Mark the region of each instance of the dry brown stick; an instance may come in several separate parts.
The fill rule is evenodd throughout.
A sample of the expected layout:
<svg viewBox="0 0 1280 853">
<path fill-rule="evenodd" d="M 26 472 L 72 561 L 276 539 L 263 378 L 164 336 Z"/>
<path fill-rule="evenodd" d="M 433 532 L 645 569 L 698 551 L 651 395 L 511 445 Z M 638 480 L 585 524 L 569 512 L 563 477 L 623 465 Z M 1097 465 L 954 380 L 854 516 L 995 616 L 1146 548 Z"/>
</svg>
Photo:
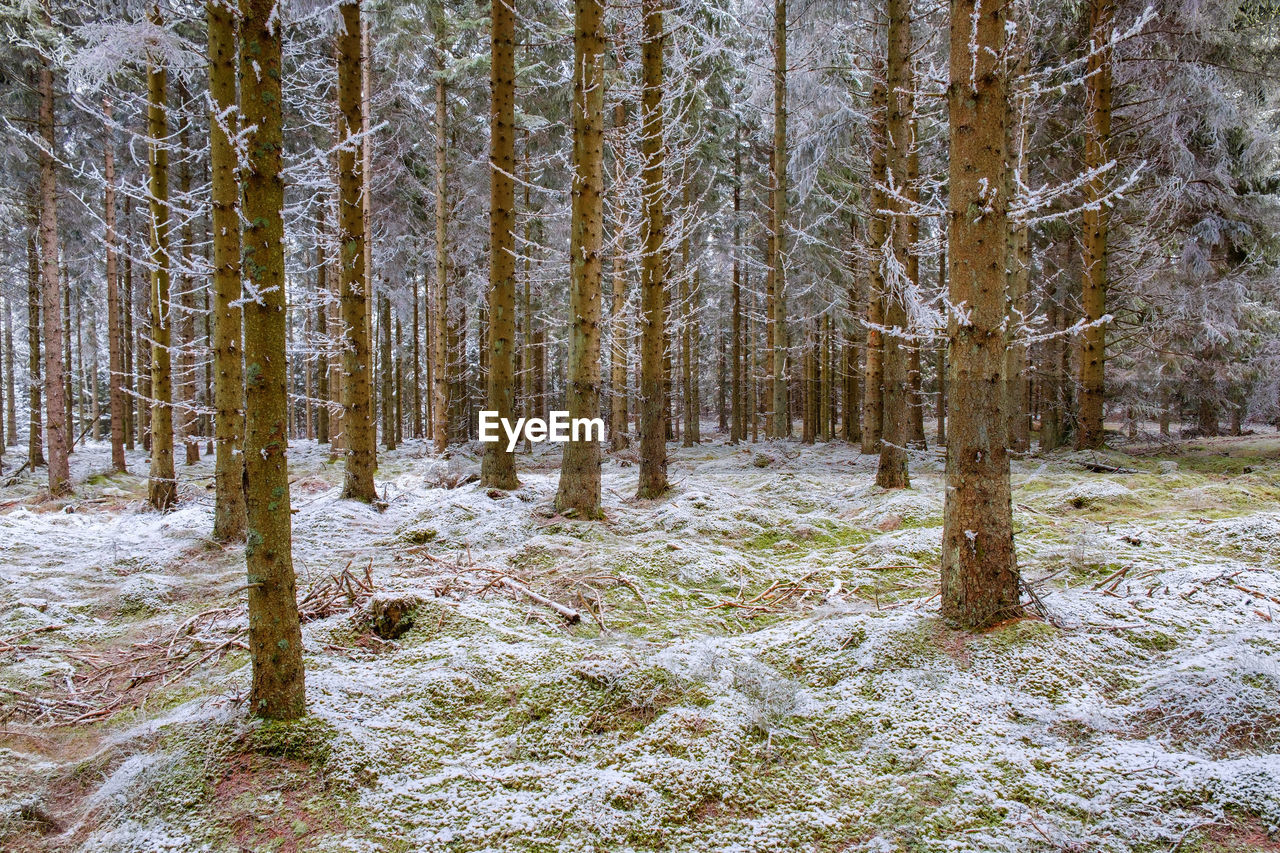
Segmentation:
<svg viewBox="0 0 1280 853">
<path fill-rule="evenodd" d="M 1093 585 L 1092 589 L 1096 591 L 1100 589 L 1113 580 L 1120 579 L 1126 575 L 1130 568 L 1130 564 L 1126 564 L 1118 570 L 1099 582 Z"/>
</svg>

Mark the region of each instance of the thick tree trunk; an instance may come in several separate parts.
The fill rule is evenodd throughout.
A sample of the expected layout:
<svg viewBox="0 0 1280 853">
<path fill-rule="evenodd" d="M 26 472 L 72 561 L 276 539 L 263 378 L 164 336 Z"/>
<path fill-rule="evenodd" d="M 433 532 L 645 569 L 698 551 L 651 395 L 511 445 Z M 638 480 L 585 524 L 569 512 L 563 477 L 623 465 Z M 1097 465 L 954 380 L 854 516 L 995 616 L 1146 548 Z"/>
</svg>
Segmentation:
<svg viewBox="0 0 1280 853">
<path fill-rule="evenodd" d="M 339 189 L 339 244 L 341 253 L 340 303 L 346 342 L 343 358 L 343 424 L 346 459 L 343 498 L 369 502 L 375 501 L 376 431 L 373 416 L 369 303 L 371 290 L 366 262 L 366 224 L 365 220 L 363 159 L 350 140 L 364 134 L 362 74 L 364 62 L 360 1 L 340 4 L 341 27 L 338 34 L 338 94 L 343 144 L 338 153 Z"/>
<path fill-rule="evenodd" d="M 494 0 L 492 7 L 491 48 L 490 174 L 489 337 L 482 345 L 488 350 L 487 408 L 501 418 L 515 418 L 515 194 L 513 177 L 516 171 L 515 148 L 515 0 Z M 501 440 L 485 444 L 482 465 L 482 483 L 491 488 L 508 490 L 518 488 L 514 452 L 508 450 L 508 442 Z M 579 458 L 581 447 L 573 450 L 566 444 L 560 488 L 561 499 L 565 496 L 565 477 L 572 459 Z M 598 260 L 596 256 L 596 294 L 589 308 L 599 315 Z M 570 339 L 571 347 L 577 342 L 579 317 L 572 303 L 574 330 Z M 582 78 L 590 70 L 576 65 L 575 86 L 582 86 Z M 576 293 L 579 281 L 576 275 L 578 254 L 572 256 L 574 275 L 571 294 Z M 580 143 L 580 129 L 575 121 L 575 153 Z M 582 204 L 575 184 L 574 205 Z M 580 0 L 577 17 L 582 25 L 582 4 Z M 576 39 L 585 38 L 576 27 Z M 589 331 L 599 334 L 594 323 Z M 580 225 L 575 218 L 574 235 Z M 593 365 L 598 377 L 599 365 Z"/>
<path fill-rule="evenodd" d="M 57 165 L 53 152 L 57 150 L 55 137 L 53 72 L 47 60 L 39 70 L 39 95 L 38 126 L 45 147 L 40 154 L 39 189 L 40 193 L 39 218 L 42 321 L 44 329 L 44 365 L 48 455 L 48 483 L 50 494 L 59 496 L 71 493 L 68 453 L 67 415 L 69 411 L 64 379 L 63 325 L 61 307 L 63 293 L 59 281 L 56 171 Z"/>
<path fill-rule="evenodd" d="M 109 99 L 104 98 L 104 210 L 106 257 L 107 321 L 108 350 L 111 465 L 112 472 L 126 471 L 124 432 L 124 411 L 121 313 L 117 261 L 117 253 L 114 140 L 110 125 L 112 111 Z"/>
<path fill-rule="evenodd" d="M 244 315 L 246 382 L 245 472 L 248 528 L 246 547 L 249 612 L 249 644 L 253 673 L 248 705 L 252 714 L 271 719 L 295 719 L 305 714 L 306 704 L 301 635 L 291 551 L 291 509 L 287 463 L 288 427 L 283 205 L 285 188 L 282 176 L 281 31 L 276 0 L 243 0 L 240 60 L 245 126 L 251 128 L 246 149 L 249 153 L 244 180 L 245 227 L 244 238 L 244 274 L 248 289 L 258 297 L 245 302 Z"/>
<path fill-rule="evenodd" d="M 1109 209 L 1101 200 L 1105 192 L 1105 178 L 1098 174 L 1085 185 L 1086 202 L 1082 218 L 1083 274 L 1081 302 L 1086 328 L 1081 337 L 1080 366 L 1079 424 L 1076 436 L 1076 449 L 1098 449 L 1104 444 L 1105 327 L 1102 321 L 1106 307 L 1106 290 L 1109 282 L 1108 261 Z M 1091 53 L 1087 62 L 1085 120 L 1085 168 L 1089 171 L 1100 169 L 1109 162 L 1112 102 L 1112 49 L 1100 47 L 1110 38 L 1115 15 L 1115 0 L 1090 0 L 1089 9 Z"/>
<path fill-rule="evenodd" d="M 168 126 L 166 97 L 167 73 L 154 57 L 148 57 L 148 127 L 150 160 L 151 270 L 150 321 L 148 333 L 151 339 L 151 448 L 151 463 L 149 475 L 149 501 L 156 510 L 167 510 L 177 502 L 177 486 L 174 465 L 174 445 L 170 335 L 172 314 L 170 303 L 170 233 Z M 159 11 L 152 11 L 152 23 L 160 24 Z"/>
<path fill-rule="evenodd" d="M 951 0 L 951 23 L 949 107 L 950 127 L 949 237 L 949 303 L 966 306 L 967 315 L 949 318 L 950 357 L 949 440 L 947 451 L 941 579 L 942 616 L 964 628 L 979 628 L 1020 613 L 1018 572 L 1013 541 L 1005 388 L 1006 259 L 1008 219 L 1006 127 L 1008 106 L 1003 53 L 1006 35 L 1006 5 L 978 6 L 979 0 Z"/>
<path fill-rule="evenodd" d="M 600 415 L 600 385 L 603 216 L 603 179 L 604 7 L 601 0 L 575 0 L 575 46 L 573 110 L 574 129 L 571 239 L 570 326 L 567 400 L 570 419 L 594 419 Z M 555 507 L 562 513 L 571 511 L 585 518 L 600 518 L 600 497 L 601 437 L 585 433 L 573 435 L 565 446 Z"/>
<path fill-rule="evenodd" d="M 786 373 L 788 338 L 785 287 L 785 262 L 787 254 L 788 179 L 787 116 L 787 0 L 774 0 L 773 41 L 773 59 L 774 118 L 771 169 L 772 207 L 772 242 L 769 261 L 773 284 L 772 316 L 774 331 L 772 355 L 772 407 L 773 413 L 772 438 L 784 438 L 790 435 L 790 420 L 788 416 L 788 390 Z"/>
<path fill-rule="evenodd" d="M 641 149 L 643 166 L 641 297 L 640 468 L 637 497 L 656 498 L 668 490 L 666 446 L 667 425 L 664 381 L 665 319 L 665 266 L 662 247 L 665 239 L 664 120 L 662 108 L 664 65 L 664 45 L 662 0 L 642 0 L 644 27 L 642 50 L 642 137 Z"/>
<path fill-rule="evenodd" d="M 210 127 L 212 218 L 213 314 L 212 345 L 214 368 L 215 507 L 213 537 L 221 542 L 243 538 L 245 529 L 244 459 L 241 446 L 244 429 L 244 380 L 242 360 L 242 310 L 236 303 L 241 298 L 239 196 L 236 155 L 230 139 L 238 133 L 235 20 L 236 13 L 227 0 L 210 0 L 207 5 L 208 30 L 209 84 L 213 112 Z"/>
</svg>

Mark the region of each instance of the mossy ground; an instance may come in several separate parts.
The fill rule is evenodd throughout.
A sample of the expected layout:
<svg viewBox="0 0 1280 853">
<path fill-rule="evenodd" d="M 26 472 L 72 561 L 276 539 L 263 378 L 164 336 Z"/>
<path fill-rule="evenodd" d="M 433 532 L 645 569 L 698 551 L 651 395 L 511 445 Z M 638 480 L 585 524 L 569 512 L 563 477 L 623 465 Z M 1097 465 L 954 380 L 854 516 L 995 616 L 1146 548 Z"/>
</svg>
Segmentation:
<svg viewBox="0 0 1280 853">
<path fill-rule="evenodd" d="M 605 462 L 606 522 L 557 519 L 547 510 L 557 479 L 552 456 L 522 457 L 521 490 L 494 498 L 473 484 L 441 489 L 438 465 L 465 476 L 469 456 L 434 462 L 415 441 L 382 458 L 386 512 L 336 500 L 340 469 L 307 444 L 294 453 L 297 565 L 302 585 L 347 566 L 370 566 L 381 590 L 420 596 L 413 629 L 390 646 L 364 641 L 366 627 L 341 615 L 306 626 L 310 716 L 300 723 L 245 726 L 237 700 L 248 684 L 245 656 L 237 652 L 100 725 L 62 734 L 52 750 L 4 740 L 30 763 L 9 799 L 34 798 L 67 818 L 60 843 L 87 849 L 164 849 L 160 839 L 181 838 L 178 849 L 433 850 L 1166 850 L 1230 851 L 1280 818 L 1280 803 L 1262 770 L 1225 762 L 1203 735 L 1220 709 L 1187 673 L 1224 671 L 1215 684 L 1258 699 L 1279 685 L 1259 663 L 1278 651 L 1264 617 L 1278 586 L 1267 537 L 1280 534 L 1270 496 L 1280 487 L 1280 464 L 1269 445 L 1222 458 L 1196 447 L 1174 457 L 1107 455 L 1107 462 L 1138 473 L 1092 474 L 1069 454 L 1016 461 L 1014 501 L 1020 563 L 1054 620 L 1017 619 L 977 635 L 950 629 L 937 615 L 942 466 L 934 455 L 912 456 L 913 489 L 888 493 L 870 486 L 875 461 L 844 447 L 769 446 L 760 452 L 714 444 L 673 455 L 673 492 L 658 501 L 631 502 L 635 468 Z M 235 552 L 208 548 L 199 534 L 208 514 L 193 513 L 153 541 L 180 544 L 158 552 L 150 541 L 109 561 L 133 574 L 182 579 L 140 606 L 105 585 L 64 570 L 86 623 L 80 641 L 106 646 L 170 630 L 190 615 L 225 601 L 239 583 Z M 537 592 L 595 615 L 572 626 L 541 606 L 483 583 L 489 568 L 512 574 Z M 1258 715 L 1231 761 L 1274 752 L 1267 717 Z M 63 801 L 40 781 L 40 754 L 82 793 Z M 1205 809 L 1230 808 L 1235 834 L 1194 827 Z M 1173 694 L 1195 704 L 1196 718 L 1144 713 Z M 39 672 L 14 666 L 2 683 L 30 685 Z M 58 834 L 25 834 L 21 845 L 44 850 Z M 55 594 L 48 568 L 23 570 Z M 85 488 L 132 491 L 118 476 Z M 69 561 L 76 529 L 52 546 Z"/>
</svg>

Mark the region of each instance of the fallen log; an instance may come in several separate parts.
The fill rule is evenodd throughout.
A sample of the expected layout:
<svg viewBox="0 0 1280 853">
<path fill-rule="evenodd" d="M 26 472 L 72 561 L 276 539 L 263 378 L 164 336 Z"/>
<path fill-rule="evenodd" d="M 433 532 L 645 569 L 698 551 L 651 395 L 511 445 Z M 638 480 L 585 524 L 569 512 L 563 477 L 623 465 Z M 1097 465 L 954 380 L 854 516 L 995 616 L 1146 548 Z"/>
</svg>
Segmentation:
<svg viewBox="0 0 1280 853">
<path fill-rule="evenodd" d="M 571 624 L 577 624 L 581 619 L 580 613 L 576 610 L 537 593 L 508 577 L 503 577 L 498 583 L 522 595 L 535 602 L 551 609 L 563 617 Z"/>
</svg>

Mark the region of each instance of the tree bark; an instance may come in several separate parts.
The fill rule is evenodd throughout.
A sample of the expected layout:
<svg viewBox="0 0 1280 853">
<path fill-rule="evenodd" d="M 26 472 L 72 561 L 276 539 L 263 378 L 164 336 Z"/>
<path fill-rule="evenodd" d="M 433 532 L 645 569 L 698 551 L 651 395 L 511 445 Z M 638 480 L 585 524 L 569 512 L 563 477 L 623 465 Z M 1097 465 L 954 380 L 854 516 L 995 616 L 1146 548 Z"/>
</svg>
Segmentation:
<svg viewBox="0 0 1280 853">
<path fill-rule="evenodd" d="M 492 7 L 491 45 L 490 178 L 490 250 L 487 400 L 487 409 L 497 412 L 499 418 L 513 419 L 515 411 L 515 193 L 513 177 L 516 171 L 515 148 L 515 0 L 493 0 Z M 485 444 L 482 465 L 482 482 L 486 487 L 507 490 L 518 488 L 514 452 L 501 440 Z M 571 261 L 575 275 L 570 293 L 574 328 L 570 341 L 572 347 L 578 335 L 577 303 L 572 301 L 580 281 L 576 276 L 579 259 L 575 252 Z M 558 502 L 565 496 L 565 473 L 582 448 L 572 450 L 566 444 Z M 579 1 L 575 42 L 585 38 L 581 32 L 583 11 Z M 575 87 L 589 70 L 575 64 Z M 575 121 L 575 153 L 580 145 L 580 128 Z M 580 187 L 575 183 L 574 204 L 580 204 Z M 599 313 L 597 272 L 597 295 L 592 306 Z M 574 234 L 580 225 L 575 216 Z"/>
<path fill-rule="evenodd" d="M 124 397 L 122 387 L 123 368 L 122 359 L 122 337 L 117 252 L 114 139 L 110 126 L 112 109 L 109 99 L 103 98 L 104 122 L 104 210 L 106 257 L 107 321 L 108 350 L 111 464 L 111 471 L 123 472 L 127 469 L 124 445 Z"/>
<path fill-rule="evenodd" d="M 947 450 L 941 578 L 942 615 L 962 628 L 978 628 L 1020 614 L 1019 581 L 1013 542 L 1009 462 L 1006 441 L 1008 423 L 1004 385 L 1005 356 L 1007 215 L 1008 199 L 1006 178 L 1008 103 L 1002 56 L 1006 38 L 1006 2 L 978 6 L 981 0 L 952 0 L 948 101 L 950 122 L 949 245 L 949 303 L 966 308 L 949 318 L 950 392 L 948 401 L 949 441 Z"/>
<path fill-rule="evenodd" d="M 239 129 L 236 77 L 235 11 L 226 0 L 210 0 L 207 5 L 208 30 L 209 86 L 213 112 L 210 125 L 212 219 L 213 311 L 212 345 L 214 365 L 215 504 L 213 537 L 221 542 L 242 539 L 245 529 L 244 459 L 241 448 L 244 426 L 244 378 L 242 360 L 242 310 L 236 303 L 241 298 L 239 196 L 236 155 L 231 142 Z"/>
<path fill-rule="evenodd" d="M 29 414 L 28 453 L 29 467 L 33 469 L 46 464 L 43 447 L 42 386 L 40 315 L 41 300 L 40 281 L 40 261 L 37 246 L 37 227 L 28 238 L 28 372 Z"/>
<path fill-rule="evenodd" d="M 1105 193 L 1105 177 L 1097 174 L 1085 186 L 1086 202 L 1082 218 L 1083 270 L 1081 304 L 1086 328 L 1081 336 L 1079 418 L 1076 449 L 1099 449 L 1104 443 L 1105 326 L 1102 322 L 1106 306 L 1106 290 L 1109 282 L 1108 251 L 1109 210 L 1102 200 Z M 1089 11 L 1091 53 L 1087 62 L 1085 120 L 1085 167 L 1088 172 L 1100 169 L 1109 161 L 1112 101 L 1112 49 L 1103 46 L 1110 37 L 1115 15 L 1115 0 L 1090 0 Z"/>
<path fill-rule="evenodd" d="M 433 326 L 431 355 L 434 367 L 432 394 L 434 414 L 433 429 L 433 449 L 436 454 L 444 453 L 449 441 L 449 422 L 450 418 L 448 361 L 449 357 L 448 286 L 449 267 L 448 256 L 447 149 L 447 97 L 443 49 L 438 45 L 436 51 L 438 63 L 435 97 L 436 136 L 435 141 L 436 172 L 435 177 L 435 286 L 431 309 Z"/>
<path fill-rule="evenodd" d="M 54 153 L 57 149 L 55 134 L 53 71 L 46 59 L 39 71 L 39 95 L 38 126 L 45 147 L 40 154 L 39 187 L 40 191 L 39 222 L 42 319 L 44 330 L 44 363 L 48 456 L 48 487 L 51 495 L 59 496 L 71 493 L 68 453 L 68 432 L 66 428 L 68 405 L 64 381 L 63 328 L 61 306 L 63 294 L 59 279 L 58 256 L 56 162 Z"/>
<path fill-rule="evenodd" d="M 186 466 L 197 464 L 200 458 L 198 417 L 195 412 L 198 406 L 195 364 L 195 288 L 192 274 L 193 212 L 184 209 L 181 232 L 181 269 L 179 277 L 179 307 L 177 368 L 178 374 L 179 432 L 183 440 Z M 179 144 L 182 154 L 178 167 L 180 190 L 183 208 L 190 203 L 192 182 L 191 169 L 190 121 L 184 115 L 179 132 Z M 184 112 L 189 98 L 185 85 L 180 80 L 175 90 L 178 101 Z"/>
<path fill-rule="evenodd" d="M 149 501 L 154 508 L 162 511 L 170 509 L 177 501 L 177 486 L 174 465 L 174 439 L 172 406 L 170 272 L 170 233 L 168 128 L 166 99 L 167 71 L 154 57 L 148 57 L 148 128 L 150 161 L 151 265 L 151 286 L 149 335 L 151 339 L 151 448 L 151 463 L 149 475 Z M 162 24 L 157 6 L 150 17 L 154 25 Z"/>
<path fill-rule="evenodd" d="M 603 178 L 604 8 L 601 0 L 575 0 L 575 46 L 573 110 L 574 127 L 571 244 L 570 328 L 567 398 L 570 419 L 592 419 L 600 415 L 600 385 L 603 216 Z M 601 444 L 585 431 L 565 444 L 556 503 L 559 512 L 575 511 L 580 517 L 600 518 L 600 491 Z"/>
<path fill-rule="evenodd" d="M 296 719 L 305 713 L 306 704 L 301 635 L 291 551 L 291 507 L 287 464 L 288 424 L 284 251 L 282 153 L 281 27 L 276 0 L 242 0 L 242 31 L 240 60 L 245 126 L 251 128 L 246 148 L 249 153 L 244 179 L 245 228 L 243 273 L 254 299 L 246 300 L 244 311 L 246 399 L 245 466 L 247 521 L 246 555 L 249 610 L 249 644 L 253 673 L 248 705 L 252 714 L 270 719 Z"/>
<path fill-rule="evenodd" d="M 887 138 L 886 134 L 887 92 L 884 82 L 877 79 L 872 88 L 870 128 L 872 188 L 868 226 L 869 258 L 864 371 L 863 420 L 861 452 L 867 454 L 879 452 L 884 421 L 884 377 L 883 368 L 884 342 L 882 330 L 884 323 L 884 296 L 885 284 L 883 271 L 888 230 L 883 211 L 888 207 L 888 197 L 883 188 L 887 172 Z"/>
<path fill-rule="evenodd" d="M 772 156 L 771 160 L 772 218 L 773 231 L 769 262 L 773 285 L 773 297 L 771 309 L 774 332 L 772 355 L 772 438 L 786 438 L 791 433 L 788 412 L 788 389 L 786 371 L 788 343 L 785 289 L 785 261 L 787 253 L 788 178 L 787 115 L 787 0 L 774 0 L 773 43 L 773 59 L 774 119 Z"/>
<path fill-rule="evenodd" d="M 888 218 L 886 262 L 884 289 L 883 384 L 883 421 L 876 483 L 883 488 L 903 488 L 909 486 L 906 446 L 910 438 L 906 295 L 912 283 L 909 279 L 911 232 L 903 202 L 891 197 L 887 205 L 896 214 Z M 912 92 L 910 10 L 909 0 L 888 0 L 888 36 L 886 136 L 886 175 L 897 196 L 903 195 L 909 185 L 909 162 L 914 142 L 912 138 L 914 99 Z"/>
<path fill-rule="evenodd" d="M 664 374 L 665 326 L 665 268 L 663 249 L 665 238 L 664 121 L 662 104 L 664 67 L 663 0 L 641 0 L 644 31 L 642 47 L 642 136 L 643 188 L 641 234 L 642 251 L 641 274 L 641 313 L 640 466 L 637 496 L 642 499 L 659 497 L 669 489 L 667 477 L 666 436 L 667 424 Z"/>
<path fill-rule="evenodd" d="M 364 137 L 362 70 L 364 63 L 360 0 L 339 5 L 342 26 L 338 33 L 338 93 L 343 143 L 338 154 L 339 188 L 339 243 L 341 254 L 340 303 L 346 341 L 343 357 L 343 425 L 346 456 L 343 498 L 367 502 L 375 501 L 374 471 L 376 464 L 376 441 L 372 392 L 369 301 L 371 291 L 366 261 L 363 157 L 353 140 Z"/>
</svg>

